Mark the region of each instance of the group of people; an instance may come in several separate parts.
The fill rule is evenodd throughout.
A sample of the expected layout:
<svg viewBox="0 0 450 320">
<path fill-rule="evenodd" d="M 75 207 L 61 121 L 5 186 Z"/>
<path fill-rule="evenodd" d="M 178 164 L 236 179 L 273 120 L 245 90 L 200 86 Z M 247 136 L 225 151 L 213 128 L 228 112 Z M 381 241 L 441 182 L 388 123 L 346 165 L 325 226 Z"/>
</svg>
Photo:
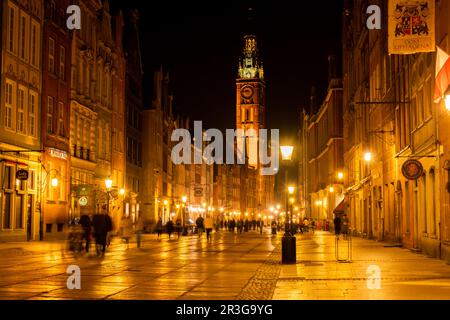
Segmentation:
<svg viewBox="0 0 450 320">
<path fill-rule="evenodd" d="M 106 206 L 103 206 L 100 212 L 96 213 L 92 217 L 85 213 L 80 216 L 80 218 L 73 221 L 72 225 L 80 227 L 81 233 L 79 251 L 83 250 L 87 255 L 90 251 L 91 241 L 95 240 L 96 250 L 97 256 L 105 256 L 106 248 L 110 245 L 111 239 L 111 233 L 113 229 L 113 225 L 111 217 L 107 214 L 107 210 Z M 134 223 L 133 223 L 130 217 L 123 216 L 120 223 L 119 233 L 123 240 L 129 248 L 130 239 L 134 233 L 136 236 L 137 248 L 141 247 L 141 238 L 144 230 L 144 226 L 141 215 L 140 213 Z M 69 235 L 69 240 L 72 241 L 73 237 Z M 73 243 L 70 248 L 74 249 Z"/>
<path fill-rule="evenodd" d="M 113 226 L 111 217 L 106 213 L 106 206 L 103 206 L 101 211 L 92 216 L 92 218 L 86 213 L 82 214 L 78 221 L 74 221 L 72 225 L 77 225 L 81 227 L 81 241 L 85 243 L 84 249 L 86 253 L 89 253 L 90 245 L 91 241 L 95 239 L 96 248 L 96 252 L 98 256 L 102 256 L 105 254 L 107 245 L 109 244 L 109 239 L 108 234 L 113 230 Z M 83 245 L 80 243 L 81 247 Z"/>
</svg>

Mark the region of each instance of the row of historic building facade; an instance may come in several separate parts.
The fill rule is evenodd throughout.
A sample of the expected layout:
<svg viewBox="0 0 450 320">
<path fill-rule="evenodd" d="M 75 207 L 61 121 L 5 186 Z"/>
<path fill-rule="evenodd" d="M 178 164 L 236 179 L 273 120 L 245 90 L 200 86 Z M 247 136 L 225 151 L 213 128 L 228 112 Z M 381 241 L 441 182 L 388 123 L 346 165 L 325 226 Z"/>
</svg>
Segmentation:
<svg viewBox="0 0 450 320">
<path fill-rule="evenodd" d="M 343 78 L 331 77 L 327 97 L 319 108 L 304 111 L 301 116 L 299 136 L 300 154 L 299 161 L 300 193 L 304 214 L 319 219 L 332 220 L 334 212 L 344 210 L 349 217 L 354 234 L 382 241 L 388 241 L 416 250 L 420 250 L 432 256 L 450 259 L 450 189 L 450 141 L 449 136 L 450 114 L 442 101 L 436 105 L 433 101 L 436 53 L 424 53 L 409 55 L 387 55 L 387 16 L 383 16 L 382 30 L 367 30 L 365 20 L 365 11 L 369 3 L 363 0 L 345 1 L 343 17 Z M 436 0 L 436 44 L 444 50 L 450 53 L 450 41 L 449 2 Z M 419 160 L 425 172 L 416 180 L 408 180 L 402 173 L 403 163 L 411 159 Z M 380 5 L 382 12 L 387 13 L 387 1 L 371 1 L 370 4 Z"/>
<path fill-rule="evenodd" d="M 141 214 L 147 227 L 151 228 L 159 217 L 165 222 L 181 216 L 184 224 L 192 223 L 197 215 L 211 213 L 217 217 L 244 216 L 256 218 L 267 206 L 265 192 L 255 192 L 259 180 L 255 171 L 247 166 L 192 164 L 174 165 L 171 159 L 172 142 L 171 135 L 175 128 L 190 128 L 189 118 L 174 115 L 172 110 L 173 98 L 170 87 L 168 71 L 161 69 L 154 72 L 152 101 L 148 105 L 144 102 L 143 71 L 138 23 L 140 14 L 135 10 L 113 12 L 107 0 L 68 1 L 64 0 L 4 0 L 0 7 L 1 20 L 0 152 L 0 240 L 39 240 L 64 236 L 68 223 L 84 213 L 93 214 L 106 206 L 117 230 L 124 215 L 134 218 Z M 81 30 L 67 29 L 67 6 L 76 4 L 81 8 Z"/>
</svg>

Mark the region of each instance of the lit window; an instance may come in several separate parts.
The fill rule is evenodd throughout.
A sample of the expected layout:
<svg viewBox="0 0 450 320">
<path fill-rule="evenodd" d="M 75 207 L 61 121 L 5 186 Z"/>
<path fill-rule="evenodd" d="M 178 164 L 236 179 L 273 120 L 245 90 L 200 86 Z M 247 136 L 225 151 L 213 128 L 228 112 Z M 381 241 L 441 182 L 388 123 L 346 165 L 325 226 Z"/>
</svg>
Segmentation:
<svg viewBox="0 0 450 320">
<path fill-rule="evenodd" d="M 14 105 L 14 98 L 13 94 L 15 85 L 14 83 L 7 80 L 6 82 L 5 95 L 5 127 L 9 129 L 13 129 L 13 121 L 12 121 Z"/>
<path fill-rule="evenodd" d="M 54 105 L 54 101 L 53 97 L 49 96 L 48 96 L 47 115 L 47 133 L 52 134 L 53 132 L 53 119 Z"/>
<path fill-rule="evenodd" d="M 59 102 L 58 105 L 58 135 L 62 137 L 64 137 L 64 104 L 61 102 Z"/>
<path fill-rule="evenodd" d="M 28 113 L 28 123 L 29 135 L 32 136 L 36 136 L 36 116 L 37 104 L 36 106 L 37 100 L 37 94 L 33 92 L 30 92 L 30 99 Z"/>
<path fill-rule="evenodd" d="M 65 80 L 65 61 L 66 57 L 65 56 L 65 47 L 61 46 L 60 47 L 59 67 L 59 76 L 61 80 Z"/>
<path fill-rule="evenodd" d="M 25 100 L 26 102 L 25 95 L 25 89 L 19 87 L 18 91 L 18 95 L 17 114 L 17 131 L 21 133 L 25 133 Z"/>
<path fill-rule="evenodd" d="M 49 39 L 48 58 L 48 71 L 52 73 L 54 73 L 55 69 L 55 63 L 54 59 L 55 49 L 55 44 L 54 39 L 50 38 Z"/>
</svg>

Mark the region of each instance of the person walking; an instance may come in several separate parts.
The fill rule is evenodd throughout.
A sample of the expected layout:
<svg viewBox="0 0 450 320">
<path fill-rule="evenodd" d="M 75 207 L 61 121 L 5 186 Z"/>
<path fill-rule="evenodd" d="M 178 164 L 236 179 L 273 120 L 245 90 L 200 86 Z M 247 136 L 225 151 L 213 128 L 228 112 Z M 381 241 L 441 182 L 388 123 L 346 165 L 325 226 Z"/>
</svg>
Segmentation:
<svg viewBox="0 0 450 320">
<path fill-rule="evenodd" d="M 166 224 L 166 231 L 167 229 L 169 240 L 171 237 L 171 235 L 173 231 L 174 227 L 173 221 L 171 220 L 169 220 Z"/>
<path fill-rule="evenodd" d="M 106 204 L 102 208 L 102 212 L 95 214 L 92 220 L 92 225 L 94 229 L 94 233 L 96 244 L 96 250 L 98 256 L 104 256 L 106 251 L 107 237 L 108 232 L 112 230 L 112 220 L 106 212 Z"/>
<path fill-rule="evenodd" d="M 155 229 L 155 230 L 157 234 L 157 238 L 159 239 L 161 238 L 161 234 L 163 230 L 162 220 L 163 219 L 159 218 L 156 224 Z"/>
<path fill-rule="evenodd" d="M 90 244 L 90 240 L 92 235 L 92 223 L 90 218 L 87 214 L 83 214 L 80 218 L 79 224 L 82 226 L 83 232 L 83 240 L 85 240 L 85 252 L 88 253 L 89 251 Z"/>
<path fill-rule="evenodd" d="M 202 216 L 199 216 L 196 220 L 196 223 L 198 235 L 199 240 L 201 238 L 204 230 L 204 220 Z"/>
<path fill-rule="evenodd" d="M 308 232 L 309 230 L 309 223 L 310 225 L 308 218 L 307 220 L 306 216 L 303 222 L 305 232 Z"/>
<path fill-rule="evenodd" d="M 339 236 L 341 232 L 341 220 L 338 214 L 335 214 L 334 223 L 335 234 L 339 240 Z"/>
<path fill-rule="evenodd" d="M 132 223 L 131 218 L 124 215 L 121 220 L 121 234 L 122 240 L 127 246 L 127 248 L 129 248 L 129 244 L 132 233 Z"/>
<path fill-rule="evenodd" d="M 239 234 L 242 234 L 243 228 L 243 220 L 240 218 L 237 222 L 237 230 Z"/>
<path fill-rule="evenodd" d="M 141 212 L 140 211 L 137 220 L 136 218 L 135 227 L 135 232 L 136 236 L 137 248 L 140 248 L 141 246 L 141 242 L 142 234 L 144 230 L 144 225 Z"/>
<path fill-rule="evenodd" d="M 347 240 L 349 232 L 349 220 L 347 215 L 345 213 L 342 218 L 341 226 L 341 230 L 345 241 L 346 240 Z"/>
<path fill-rule="evenodd" d="M 177 238 L 179 239 L 181 235 L 182 228 L 182 224 L 181 219 L 180 217 L 177 217 L 176 221 L 175 226 L 177 233 Z"/>
<path fill-rule="evenodd" d="M 204 225 L 206 232 L 207 240 L 209 240 L 211 239 L 211 235 L 213 228 L 213 219 L 209 216 L 207 216 L 204 221 Z"/>
</svg>

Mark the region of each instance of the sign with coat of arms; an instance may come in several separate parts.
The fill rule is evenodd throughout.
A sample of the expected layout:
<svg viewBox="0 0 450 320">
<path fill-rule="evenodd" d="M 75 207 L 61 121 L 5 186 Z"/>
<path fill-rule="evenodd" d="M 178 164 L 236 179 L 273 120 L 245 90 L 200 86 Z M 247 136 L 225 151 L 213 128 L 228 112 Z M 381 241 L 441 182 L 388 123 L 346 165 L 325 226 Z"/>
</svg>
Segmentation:
<svg viewBox="0 0 450 320">
<path fill-rule="evenodd" d="M 388 32 L 389 54 L 412 54 L 420 52 L 435 52 L 435 0 L 389 0 L 388 23 Z"/>
<path fill-rule="evenodd" d="M 405 162 L 402 167 L 402 172 L 405 178 L 409 180 L 416 180 L 420 178 L 423 174 L 424 170 L 422 164 L 417 160 L 412 159 L 405 161 Z"/>
</svg>

